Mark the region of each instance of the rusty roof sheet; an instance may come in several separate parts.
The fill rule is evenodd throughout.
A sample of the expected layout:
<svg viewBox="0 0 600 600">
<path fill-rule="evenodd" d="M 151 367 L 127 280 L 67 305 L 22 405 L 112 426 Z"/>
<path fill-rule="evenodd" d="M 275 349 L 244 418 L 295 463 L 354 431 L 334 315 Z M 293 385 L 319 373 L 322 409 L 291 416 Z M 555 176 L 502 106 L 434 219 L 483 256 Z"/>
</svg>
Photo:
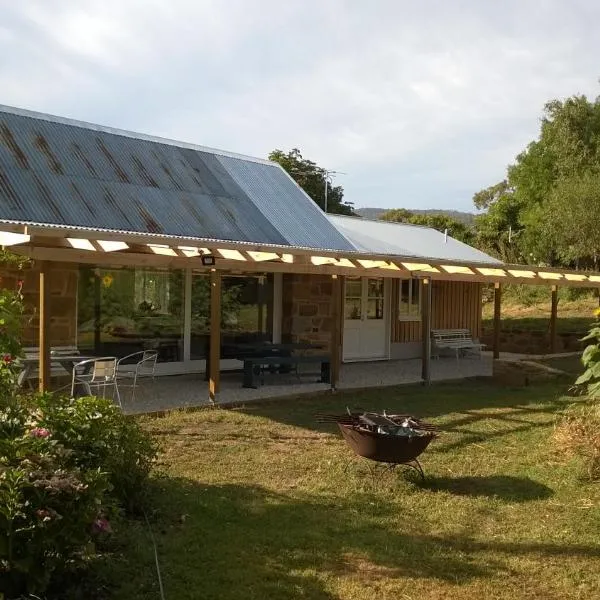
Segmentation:
<svg viewBox="0 0 600 600">
<path fill-rule="evenodd" d="M 325 215 L 278 164 L 202 147 L 97 126 L 32 112 L 0 106 L 0 221 L 86 228 L 117 231 L 322 249 L 352 251 L 354 247 L 329 221 Z"/>
</svg>

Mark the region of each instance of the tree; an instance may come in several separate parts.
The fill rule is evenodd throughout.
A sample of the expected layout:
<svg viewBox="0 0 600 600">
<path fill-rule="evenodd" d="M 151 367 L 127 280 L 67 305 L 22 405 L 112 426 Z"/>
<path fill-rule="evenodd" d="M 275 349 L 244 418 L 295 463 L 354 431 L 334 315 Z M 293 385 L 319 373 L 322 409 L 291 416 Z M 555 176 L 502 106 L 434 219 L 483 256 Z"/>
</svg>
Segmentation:
<svg viewBox="0 0 600 600">
<path fill-rule="evenodd" d="M 406 223 L 410 222 L 410 218 L 415 214 L 408 210 L 403 208 L 397 209 L 391 209 L 385 212 L 379 216 L 379 219 L 382 220 L 391 222 Z"/>
<path fill-rule="evenodd" d="M 431 213 L 425 214 L 415 214 L 406 209 L 392 209 L 381 215 L 380 219 L 385 221 L 407 223 L 430 227 L 442 232 L 448 231 L 448 234 L 454 238 L 467 244 L 472 245 L 474 241 L 474 233 L 472 229 L 463 223 L 447 215 Z"/>
<path fill-rule="evenodd" d="M 600 174 L 590 171 L 581 176 L 576 176 L 561 180 L 553 189 L 542 217 L 551 240 L 555 244 L 559 258 L 564 262 L 574 264 L 578 266 L 592 266 L 596 270 L 600 253 L 600 228 L 598 224 L 598 217 L 600 213 Z"/>
<path fill-rule="evenodd" d="M 474 206 L 488 211 L 478 218 L 478 244 L 504 259 L 568 266 L 592 263 L 600 250 L 600 246 L 590 224 L 594 223 L 600 213 L 600 194 L 594 192 L 600 170 L 600 100 L 589 101 L 585 96 L 574 96 L 565 100 L 554 100 L 546 104 L 538 138 L 530 143 L 507 170 L 506 179 L 474 195 Z"/>
<path fill-rule="evenodd" d="M 353 215 L 352 203 L 343 200 L 344 191 L 341 186 L 333 186 L 327 175 L 327 171 L 312 161 L 304 158 L 299 149 L 295 148 L 287 153 L 279 149 L 273 151 L 268 155 L 269 160 L 279 163 L 301 187 L 321 208 L 325 209 L 325 190 L 327 185 L 327 212 L 336 214 Z"/>
</svg>

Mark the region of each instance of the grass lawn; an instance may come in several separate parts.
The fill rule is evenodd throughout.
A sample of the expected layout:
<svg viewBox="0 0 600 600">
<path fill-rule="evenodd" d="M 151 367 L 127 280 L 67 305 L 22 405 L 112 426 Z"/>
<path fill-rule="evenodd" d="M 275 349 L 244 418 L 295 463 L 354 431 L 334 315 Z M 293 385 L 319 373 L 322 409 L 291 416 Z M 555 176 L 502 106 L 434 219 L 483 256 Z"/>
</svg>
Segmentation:
<svg viewBox="0 0 600 600">
<path fill-rule="evenodd" d="M 549 328 L 551 308 L 550 303 L 550 296 L 548 291 L 548 300 L 525 306 L 512 299 L 503 303 L 502 308 L 502 331 L 527 331 L 548 332 Z M 558 306 L 557 333 L 570 333 L 585 334 L 592 323 L 594 310 L 598 307 L 598 298 L 589 296 L 570 301 L 561 299 Z M 493 328 L 493 302 L 488 302 L 483 307 L 482 311 L 483 327 L 488 330 Z"/>
<path fill-rule="evenodd" d="M 143 425 L 158 437 L 163 447 L 156 483 L 153 523 L 167 599 L 345 599 L 555 599 L 600 597 L 600 486 L 579 480 L 576 463 L 565 464 L 553 452 L 550 438 L 557 413 L 574 399 L 562 398 L 556 385 L 515 389 L 495 387 L 489 382 L 477 381 L 435 385 L 431 388 L 409 387 L 290 400 L 239 409 L 174 413 L 164 418 L 142 418 Z M 363 463 L 355 460 L 333 425 L 315 423 L 316 412 L 345 410 L 346 406 L 414 413 L 439 425 L 444 432 L 421 457 L 428 479 L 423 485 L 405 471 L 380 476 L 374 485 Z M 123 557 L 110 564 L 115 600 L 159 598 L 152 546 L 142 521 L 118 531 L 116 543 Z"/>
<path fill-rule="evenodd" d="M 564 371 L 573 375 L 573 380 L 583 372 L 584 368 L 581 361 L 581 355 L 577 355 L 557 357 L 545 357 L 536 361 L 551 367 Z"/>
</svg>

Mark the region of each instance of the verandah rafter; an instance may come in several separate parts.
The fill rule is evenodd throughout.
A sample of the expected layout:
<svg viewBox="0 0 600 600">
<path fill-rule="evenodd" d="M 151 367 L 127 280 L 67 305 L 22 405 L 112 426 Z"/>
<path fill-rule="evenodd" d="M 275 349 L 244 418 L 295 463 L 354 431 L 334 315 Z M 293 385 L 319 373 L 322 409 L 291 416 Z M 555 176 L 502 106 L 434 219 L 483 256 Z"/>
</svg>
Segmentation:
<svg viewBox="0 0 600 600">
<path fill-rule="evenodd" d="M 364 258 L 360 255 L 330 257 L 318 255 L 296 254 L 289 252 L 235 251 L 231 249 L 215 247 L 170 246 L 159 244 L 134 244 L 122 242 L 128 247 L 116 246 L 117 240 L 108 240 L 73 238 L 39 237 L 30 239 L 28 243 L 12 246 L 13 251 L 38 260 L 47 260 L 118 266 L 144 266 L 148 267 L 209 269 L 202 265 L 201 257 L 208 254 L 215 257 L 217 268 L 224 271 L 343 275 L 350 276 L 374 276 L 388 278 L 428 277 L 434 280 L 485 283 L 519 283 L 534 285 L 600 288 L 600 273 L 562 270 L 557 268 L 514 265 L 501 265 L 489 266 L 470 264 L 452 264 L 448 261 L 412 262 L 402 257 Z"/>
</svg>

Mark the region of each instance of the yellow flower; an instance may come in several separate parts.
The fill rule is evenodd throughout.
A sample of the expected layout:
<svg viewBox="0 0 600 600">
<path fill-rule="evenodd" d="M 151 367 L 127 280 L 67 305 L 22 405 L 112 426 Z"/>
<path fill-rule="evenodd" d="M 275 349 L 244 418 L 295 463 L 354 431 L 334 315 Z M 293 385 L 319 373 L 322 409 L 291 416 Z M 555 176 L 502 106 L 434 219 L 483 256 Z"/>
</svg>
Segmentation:
<svg viewBox="0 0 600 600">
<path fill-rule="evenodd" d="M 102 282 L 105 288 L 106 287 L 110 287 L 113 281 L 113 279 L 112 275 L 108 274 L 103 277 Z"/>
<path fill-rule="evenodd" d="M 594 315 L 599 318 L 600 318 L 600 307 L 594 310 Z"/>
</svg>

